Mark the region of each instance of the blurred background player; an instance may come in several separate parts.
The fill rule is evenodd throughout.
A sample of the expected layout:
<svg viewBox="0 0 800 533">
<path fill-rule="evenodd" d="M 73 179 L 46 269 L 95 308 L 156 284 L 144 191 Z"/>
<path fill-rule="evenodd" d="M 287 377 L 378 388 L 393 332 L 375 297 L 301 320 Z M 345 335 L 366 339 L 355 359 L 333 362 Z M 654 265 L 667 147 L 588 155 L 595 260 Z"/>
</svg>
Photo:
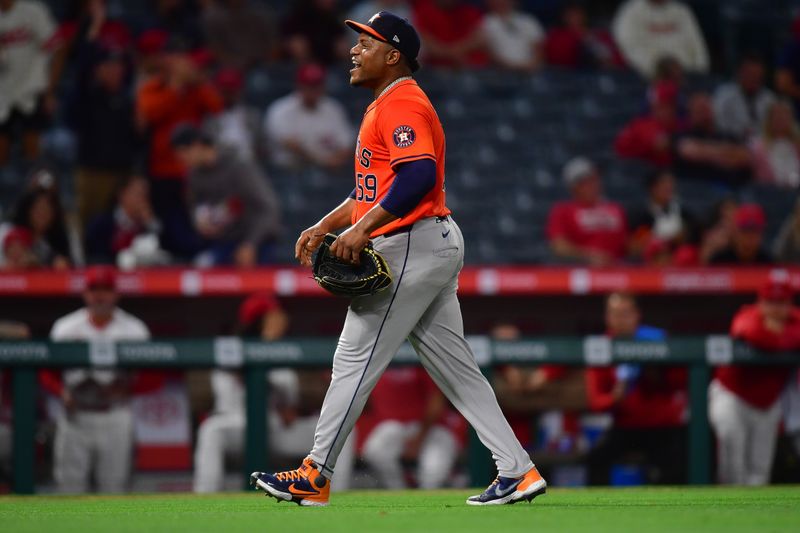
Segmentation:
<svg viewBox="0 0 800 533">
<path fill-rule="evenodd" d="M 451 412 L 447 401 L 421 366 L 400 368 L 390 368 L 381 376 L 371 394 L 364 414 L 374 425 L 363 444 L 362 457 L 378 478 L 382 487 L 393 489 L 402 489 L 410 486 L 403 466 L 414 465 L 413 477 L 420 488 L 431 489 L 445 487 L 459 455 L 460 443 L 458 433 L 459 422 L 463 423 L 463 419 Z"/>
<path fill-rule="evenodd" d="M 605 485 L 614 481 L 615 466 L 628 464 L 639 465 L 641 481 L 672 484 L 686 482 L 685 456 L 685 424 L 688 418 L 687 372 L 684 367 L 646 366 L 625 364 L 612 367 L 591 367 L 586 370 L 587 393 L 590 411 L 609 412 L 613 415 L 612 425 L 589 454 L 590 482 Z M 616 291 L 607 297 L 605 312 L 606 335 L 610 338 L 650 341 L 662 341 L 666 339 L 666 331 L 641 324 L 641 314 L 635 295 Z"/>
<path fill-rule="evenodd" d="M 13 410 L 12 395 L 12 374 L 8 371 L 0 370 L 0 493 L 8 492 L 7 482 L 10 481 L 12 469 L 12 458 L 13 448 L 12 444 L 13 430 L 13 419 L 12 414 Z M 0 340 L 28 340 L 31 336 L 30 328 L 25 324 L 10 320 L 0 319 Z"/>
<path fill-rule="evenodd" d="M 90 368 L 64 370 L 60 378 L 50 371 L 43 375 L 45 389 L 62 397 L 64 410 L 57 422 L 54 449 L 54 476 L 60 491 L 72 493 L 88 492 L 92 478 L 99 492 L 123 492 L 129 482 L 133 442 L 133 421 L 129 401 L 133 376 L 129 373 L 109 369 Z M 108 342 L 124 340 L 147 340 L 151 337 L 147 326 L 140 320 L 117 307 L 116 274 L 112 267 L 96 266 L 88 270 L 85 276 L 84 307 L 61 318 L 54 323 L 50 337 L 55 342 L 73 341 Z"/>
<path fill-rule="evenodd" d="M 244 437 L 246 425 L 245 408 L 245 390 L 239 373 L 217 369 L 211 372 L 211 384 L 214 397 L 214 412 L 198 426 L 194 465 L 194 491 L 199 493 L 218 492 L 224 489 L 225 457 L 241 457 L 244 451 Z M 266 413 L 271 457 L 294 461 L 313 443 L 318 412 L 308 412 L 308 395 L 321 402 L 325 384 L 320 371 L 301 371 L 285 368 L 269 370 L 266 375 L 269 385 L 270 395 Z M 239 308 L 237 333 L 246 338 L 258 338 L 265 341 L 276 341 L 284 337 L 289 327 L 288 316 L 275 297 L 268 293 L 256 293 L 247 298 Z M 338 491 L 349 489 L 354 459 L 353 437 L 345 446 L 335 477 Z M 306 389 L 316 384 L 321 384 L 315 392 Z"/>
<path fill-rule="evenodd" d="M 709 387 L 709 419 L 717 439 L 717 474 L 720 484 L 763 485 L 769 482 L 779 425 L 782 413 L 779 399 L 792 373 L 792 368 L 776 367 L 721 366 L 716 369 L 713 380 Z M 743 306 L 735 316 L 731 325 L 730 335 L 759 350 L 770 352 L 800 350 L 800 310 L 793 305 L 793 291 L 788 280 L 772 278 L 762 286 L 755 304 Z"/>
</svg>

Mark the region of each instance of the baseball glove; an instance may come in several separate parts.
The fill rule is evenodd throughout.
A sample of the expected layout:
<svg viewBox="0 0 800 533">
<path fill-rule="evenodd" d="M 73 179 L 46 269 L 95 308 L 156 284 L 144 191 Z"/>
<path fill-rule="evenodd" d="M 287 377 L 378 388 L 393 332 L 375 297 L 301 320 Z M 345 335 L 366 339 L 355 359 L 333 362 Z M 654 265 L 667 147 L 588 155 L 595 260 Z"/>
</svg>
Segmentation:
<svg viewBox="0 0 800 533">
<path fill-rule="evenodd" d="M 368 244 L 360 253 L 360 264 L 356 265 L 341 260 L 330 252 L 330 247 L 338 236 L 328 233 L 324 238 L 316 254 L 313 265 L 313 274 L 314 278 L 320 286 L 335 295 L 349 297 L 361 296 L 374 294 L 388 288 L 392 281 L 392 276 L 385 259 Z"/>
</svg>

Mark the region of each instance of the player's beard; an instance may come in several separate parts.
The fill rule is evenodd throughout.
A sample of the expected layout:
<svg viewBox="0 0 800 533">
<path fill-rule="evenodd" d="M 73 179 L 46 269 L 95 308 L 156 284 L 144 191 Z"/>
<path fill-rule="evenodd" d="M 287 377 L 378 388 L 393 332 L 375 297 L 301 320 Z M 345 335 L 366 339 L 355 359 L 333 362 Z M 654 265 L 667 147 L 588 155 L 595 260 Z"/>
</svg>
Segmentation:
<svg viewBox="0 0 800 533">
<path fill-rule="evenodd" d="M 353 87 L 367 88 L 371 88 L 371 80 L 368 74 L 365 73 L 364 66 L 360 65 L 354 72 L 350 71 L 350 85 Z M 374 75 L 372 78 L 374 79 Z"/>
<path fill-rule="evenodd" d="M 365 82 L 365 80 L 360 76 L 361 72 L 359 71 L 362 69 L 358 68 L 359 72 L 357 72 L 355 76 L 351 73 L 350 80 L 350 85 L 353 87 L 362 87 Z"/>
</svg>

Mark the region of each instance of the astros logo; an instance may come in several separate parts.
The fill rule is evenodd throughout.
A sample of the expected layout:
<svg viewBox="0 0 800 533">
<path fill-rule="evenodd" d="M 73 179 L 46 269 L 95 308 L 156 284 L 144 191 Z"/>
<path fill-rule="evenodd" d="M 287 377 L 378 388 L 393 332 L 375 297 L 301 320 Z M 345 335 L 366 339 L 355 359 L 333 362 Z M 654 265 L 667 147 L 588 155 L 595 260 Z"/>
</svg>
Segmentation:
<svg viewBox="0 0 800 533">
<path fill-rule="evenodd" d="M 414 131 L 410 126 L 403 125 L 396 128 L 393 133 L 393 140 L 396 146 L 400 148 L 405 148 L 412 145 L 415 141 L 416 135 Z"/>
</svg>

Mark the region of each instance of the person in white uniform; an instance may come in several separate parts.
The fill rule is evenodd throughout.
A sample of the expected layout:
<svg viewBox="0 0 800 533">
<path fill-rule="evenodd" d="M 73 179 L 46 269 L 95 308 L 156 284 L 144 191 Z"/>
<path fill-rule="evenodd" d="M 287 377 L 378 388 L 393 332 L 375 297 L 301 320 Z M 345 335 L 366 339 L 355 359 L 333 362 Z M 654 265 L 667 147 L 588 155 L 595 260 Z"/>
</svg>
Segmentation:
<svg viewBox="0 0 800 533">
<path fill-rule="evenodd" d="M 63 386 L 61 394 L 65 410 L 57 421 L 54 450 L 54 476 L 60 491 L 72 493 L 87 493 L 93 476 L 98 492 L 122 492 L 126 489 L 130 475 L 133 440 L 133 422 L 129 401 L 130 377 L 127 373 L 111 369 L 66 369 L 62 374 Z M 86 287 L 83 296 L 86 306 L 59 319 L 53 325 L 50 336 L 53 341 L 127 341 L 147 340 L 151 337 L 148 328 L 142 321 L 117 307 L 116 276 L 112 267 L 98 266 L 89 269 L 85 275 Z"/>
<path fill-rule="evenodd" d="M 225 458 L 229 456 L 241 456 L 244 451 L 244 437 L 246 426 L 245 391 L 240 375 L 235 372 L 217 369 L 211 372 L 211 384 L 214 397 L 214 413 L 204 420 L 198 429 L 195 453 L 193 490 L 198 493 L 221 492 L 225 487 Z M 304 415 L 299 412 L 300 402 L 300 379 L 296 370 L 285 368 L 268 371 L 266 378 L 269 384 L 270 398 L 267 414 L 269 449 L 272 456 L 293 457 L 302 455 L 313 442 L 318 414 Z M 274 341 L 283 337 L 288 329 L 288 317 L 274 297 L 267 293 L 255 293 L 244 301 L 239 310 L 239 323 L 240 335 L 248 337 L 259 337 L 267 341 Z M 344 461 L 337 470 L 337 490 L 349 489 L 352 468 L 354 461 L 354 447 L 351 438 L 343 454 Z"/>
</svg>

